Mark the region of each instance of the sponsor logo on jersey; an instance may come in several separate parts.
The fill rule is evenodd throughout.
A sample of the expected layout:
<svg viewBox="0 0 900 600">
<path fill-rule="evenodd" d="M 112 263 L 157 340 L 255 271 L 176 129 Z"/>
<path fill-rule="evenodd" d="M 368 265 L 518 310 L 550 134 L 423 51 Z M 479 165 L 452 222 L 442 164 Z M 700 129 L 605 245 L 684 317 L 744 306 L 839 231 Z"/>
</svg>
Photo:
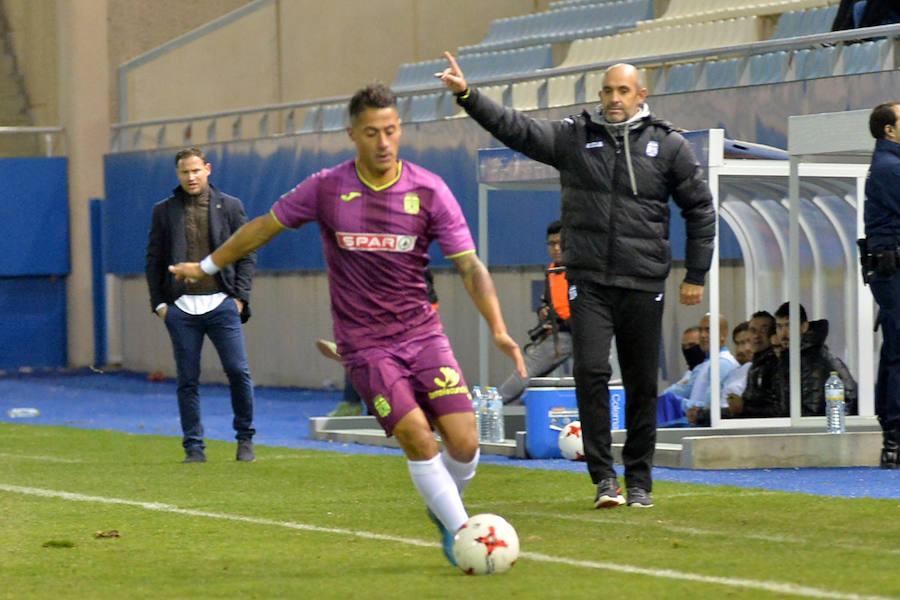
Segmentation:
<svg viewBox="0 0 900 600">
<path fill-rule="evenodd" d="M 362 196 L 361 192 L 350 192 L 346 194 L 341 194 L 341 200 L 345 202 L 349 202 L 354 199 L 358 197 Z"/>
<path fill-rule="evenodd" d="M 414 248 L 416 241 L 416 235 L 407 235 L 372 233 L 358 233 L 336 232 L 335 236 L 339 247 L 346 250 L 363 251 L 408 252 Z"/>
<path fill-rule="evenodd" d="M 381 394 L 380 394 L 375 397 L 373 401 L 373 405 L 376 411 L 380 417 L 384 418 L 388 416 L 391 412 L 391 407 L 387 399 Z"/>
<path fill-rule="evenodd" d="M 404 211 L 408 214 L 415 215 L 419 213 L 420 207 L 420 200 L 417 194 L 413 193 L 407 193 L 404 198 Z"/>
<path fill-rule="evenodd" d="M 435 377 L 433 381 L 437 387 L 436 390 L 429 392 L 428 397 L 432 399 L 444 396 L 456 394 L 468 394 L 468 389 L 465 385 L 459 386 L 461 378 L 460 374 L 454 367 L 442 367 L 439 369 L 442 376 L 441 378 Z"/>
</svg>

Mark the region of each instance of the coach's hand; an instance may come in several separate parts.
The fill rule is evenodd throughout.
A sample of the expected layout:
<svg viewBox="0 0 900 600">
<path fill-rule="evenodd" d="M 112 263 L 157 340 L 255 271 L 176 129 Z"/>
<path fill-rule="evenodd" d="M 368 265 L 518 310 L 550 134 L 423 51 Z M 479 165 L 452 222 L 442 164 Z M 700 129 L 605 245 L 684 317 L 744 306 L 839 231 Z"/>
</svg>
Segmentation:
<svg viewBox="0 0 900 600">
<path fill-rule="evenodd" d="M 435 77 L 439 78 L 452 93 L 457 94 L 463 94 L 468 88 L 464 76 L 456 61 L 450 52 L 446 51 L 442 54 L 448 61 L 451 64 L 441 72 L 435 73 Z"/>
<path fill-rule="evenodd" d="M 517 372 L 524 378 L 528 377 L 521 351 L 518 345 L 506 332 L 502 333 L 497 333 L 493 335 L 494 342 L 497 347 L 513 360 Z"/>
<path fill-rule="evenodd" d="M 191 263 L 179 263 L 175 265 L 169 265 L 168 270 L 175 275 L 176 279 L 180 280 L 184 280 L 190 283 L 195 282 L 207 276 L 200 267 L 200 263 L 195 262 Z"/>
<path fill-rule="evenodd" d="M 680 300 L 681 304 L 690 306 L 698 304 L 702 301 L 703 297 L 704 286 L 683 282 L 680 287 Z"/>
</svg>

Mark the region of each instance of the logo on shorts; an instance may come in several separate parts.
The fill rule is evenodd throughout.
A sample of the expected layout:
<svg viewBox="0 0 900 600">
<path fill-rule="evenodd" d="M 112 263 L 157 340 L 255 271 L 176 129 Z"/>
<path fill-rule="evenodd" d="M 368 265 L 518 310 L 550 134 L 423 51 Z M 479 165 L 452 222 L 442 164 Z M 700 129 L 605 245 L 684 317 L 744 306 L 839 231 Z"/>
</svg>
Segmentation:
<svg viewBox="0 0 900 600">
<path fill-rule="evenodd" d="M 363 251 L 406 252 L 413 250 L 416 242 L 416 235 L 406 235 L 371 233 L 358 233 L 336 232 L 335 236 L 339 247 L 346 250 Z"/>
<path fill-rule="evenodd" d="M 413 193 L 407 193 L 404 198 L 404 211 L 408 214 L 415 215 L 419 213 L 420 207 L 420 200 L 417 194 Z"/>
<path fill-rule="evenodd" d="M 434 378 L 434 382 L 438 388 L 428 394 L 429 398 L 432 399 L 448 395 L 459 394 L 468 394 L 468 390 L 466 386 L 459 386 L 461 377 L 459 372 L 453 367 L 441 367 L 440 371 L 443 378 Z"/>
<path fill-rule="evenodd" d="M 387 417 L 391 411 L 391 407 L 387 399 L 381 394 L 378 394 L 373 401 L 373 405 L 379 416 L 383 418 Z"/>
</svg>

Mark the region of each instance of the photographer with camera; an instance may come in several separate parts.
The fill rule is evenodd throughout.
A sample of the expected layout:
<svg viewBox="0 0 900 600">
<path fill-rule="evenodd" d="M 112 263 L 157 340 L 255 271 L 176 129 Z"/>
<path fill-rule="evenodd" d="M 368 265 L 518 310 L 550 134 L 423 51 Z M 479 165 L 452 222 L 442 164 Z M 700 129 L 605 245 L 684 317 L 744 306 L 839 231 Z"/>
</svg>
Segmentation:
<svg viewBox="0 0 900 600">
<path fill-rule="evenodd" d="M 569 326 L 569 311 L 568 285 L 565 268 L 562 264 L 561 232 L 562 226 L 560 221 L 554 221 L 547 228 L 547 246 L 551 261 L 545 272 L 545 288 L 538 314 L 538 324 L 527 331 L 530 341 L 522 350 L 528 377 L 523 377 L 514 371 L 498 390 L 503 399 L 504 404 L 519 402 L 522 394 L 533 377 L 545 376 L 570 359 L 572 355 L 572 344 Z"/>
<path fill-rule="evenodd" d="M 864 278 L 869 285 L 880 310 L 879 315 L 883 338 L 875 390 L 875 412 L 883 431 L 883 447 L 879 465 L 884 469 L 900 469 L 900 281 L 898 253 L 900 253 L 900 102 L 888 102 L 875 107 L 870 115 L 869 129 L 876 142 L 865 189 L 865 240 L 861 240 L 861 254 Z"/>
</svg>

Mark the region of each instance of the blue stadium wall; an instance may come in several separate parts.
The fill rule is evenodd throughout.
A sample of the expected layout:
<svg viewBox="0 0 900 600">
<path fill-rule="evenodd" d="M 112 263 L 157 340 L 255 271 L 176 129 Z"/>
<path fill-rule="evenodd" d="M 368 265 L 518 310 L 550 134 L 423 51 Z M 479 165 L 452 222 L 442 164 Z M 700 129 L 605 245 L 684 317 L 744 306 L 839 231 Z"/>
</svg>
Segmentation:
<svg viewBox="0 0 900 600">
<path fill-rule="evenodd" d="M 222 190 L 240 197 L 250 218 L 266 213 L 276 199 L 310 174 L 354 157 L 354 147 L 343 131 L 204 145 L 208 160 L 212 165 L 211 182 Z M 119 275 L 143 273 L 144 254 L 153 204 L 167 197 L 178 183 L 174 170 L 174 149 L 109 155 L 105 156 L 107 240 L 111 240 L 107 253 L 107 271 Z M 466 119 L 406 125 L 401 144 L 401 158 L 418 164 L 442 176 L 459 201 L 474 233 L 478 227 L 476 164 L 476 149 L 497 144 Z M 491 193 L 488 213 L 490 237 L 489 266 L 508 267 L 542 265 L 546 259 L 546 251 L 541 244 L 523 244 L 522 240 L 542 239 L 548 223 L 559 218 L 559 192 L 496 191 Z M 260 251 L 258 269 L 279 271 L 325 269 L 317 226 L 310 224 L 293 233 L 283 234 Z M 674 259 L 683 260 L 684 225 L 674 205 L 671 234 Z M 721 258 L 740 259 L 740 251 L 733 235 L 725 224 L 721 223 Z M 437 267 L 449 265 L 434 246 L 432 250 L 432 264 Z"/>
<path fill-rule="evenodd" d="M 0 302 L 0 369 L 63 366 L 67 364 L 66 279 L 70 271 L 67 160 L 63 158 L 15 158 L 0 160 Z"/>
</svg>

